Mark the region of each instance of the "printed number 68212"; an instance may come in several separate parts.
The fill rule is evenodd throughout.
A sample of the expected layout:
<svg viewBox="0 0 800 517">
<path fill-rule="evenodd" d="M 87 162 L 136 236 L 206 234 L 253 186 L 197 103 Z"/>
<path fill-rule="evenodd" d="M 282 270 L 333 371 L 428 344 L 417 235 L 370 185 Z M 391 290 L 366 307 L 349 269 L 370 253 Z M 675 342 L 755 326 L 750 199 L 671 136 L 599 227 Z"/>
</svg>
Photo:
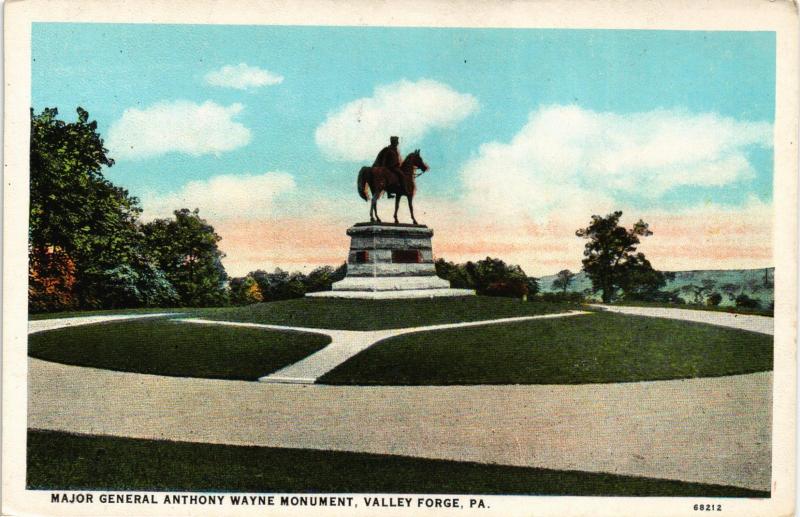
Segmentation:
<svg viewBox="0 0 800 517">
<path fill-rule="evenodd" d="M 722 504 L 695 504 L 693 508 L 696 511 L 722 511 Z"/>
</svg>

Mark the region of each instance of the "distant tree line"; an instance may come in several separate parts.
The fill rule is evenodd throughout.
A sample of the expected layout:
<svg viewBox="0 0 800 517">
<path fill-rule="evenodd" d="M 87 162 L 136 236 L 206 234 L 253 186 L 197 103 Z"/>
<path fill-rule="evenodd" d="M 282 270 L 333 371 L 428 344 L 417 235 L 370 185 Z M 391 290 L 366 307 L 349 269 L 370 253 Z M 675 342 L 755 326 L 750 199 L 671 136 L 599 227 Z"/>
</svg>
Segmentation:
<svg viewBox="0 0 800 517">
<path fill-rule="evenodd" d="M 232 305 L 245 305 L 254 303 L 276 301 L 303 297 L 306 293 L 331 290 L 332 283 L 343 279 L 346 274 L 346 262 L 335 269 L 330 266 L 322 266 L 313 270 L 307 275 L 300 272 L 289 273 L 277 267 L 271 274 L 260 269 L 249 273 L 243 277 L 232 278 L 229 285 L 230 301 Z"/>
</svg>

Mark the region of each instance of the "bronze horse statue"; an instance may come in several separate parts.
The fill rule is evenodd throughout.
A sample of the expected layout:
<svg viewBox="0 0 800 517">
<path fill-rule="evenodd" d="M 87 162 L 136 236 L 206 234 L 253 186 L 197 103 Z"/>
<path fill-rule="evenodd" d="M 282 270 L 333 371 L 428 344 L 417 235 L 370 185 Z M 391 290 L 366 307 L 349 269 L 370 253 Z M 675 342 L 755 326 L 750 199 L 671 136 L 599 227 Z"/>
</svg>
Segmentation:
<svg viewBox="0 0 800 517">
<path fill-rule="evenodd" d="M 411 217 L 414 224 L 418 224 L 414 216 L 413 205 L 413 199 L 416 189 L 415 180 L 417 167 L 424 172 L 428 170 L 428 166 L 421 157 L 419 148 L 405 157 L 400 167 L 403 172 L 403 177 L 399 177 L 396 173 L 385 167 L 362 167 L 358 173 L 357 188 L 358 192 L 362 199 L 369 202 L 370 198 L 367 195 L 367 186 L 371 193 L 370 222 L 381 222 L 377 212 L 377 201 L 386 191 L 395 194 L 394 222 L 398 224 L 397 214 L 401 197 L 406 196 Z"/>
</svg>

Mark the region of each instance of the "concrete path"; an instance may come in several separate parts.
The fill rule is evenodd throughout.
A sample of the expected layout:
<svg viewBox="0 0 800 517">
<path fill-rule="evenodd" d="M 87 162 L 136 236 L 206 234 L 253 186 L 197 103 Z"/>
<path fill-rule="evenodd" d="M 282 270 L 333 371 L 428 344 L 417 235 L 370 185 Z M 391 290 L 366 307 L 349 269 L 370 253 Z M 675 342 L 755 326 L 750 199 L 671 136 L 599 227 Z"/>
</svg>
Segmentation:
<svg viewBox="0 0 800 517">
<path fill-rule="evenodd" d="M 568 311 L 570 312 L 532 316 L 515 317 L 467 322 L 374 331 L 357 331 L 337 330 L 235 322 L 189 318 L 177 320 L 188 323 L 209 324 L 243 327 L 310 332 L 328 335 L 332 340 L 326 347 L 300 361 L 259 379 L 263 382 L 306 384 L 312 384 L 319 378 L 353 356 L 380 341 L 389 338 L 411 333 L 496 324 L 542 319 L 565 317 L 591 313 L 584 311 Z"/>
<path fill-rule="evenodd" d="M 474 462 L 620 474 L 737 486 L 769 491 L 771 470 L 772 373 L 667 381 L 587 385 L 419 386 L 414 387 L 293 385 L 154 376 L 58 364 L 29 358 L 28 385 L 28 426 L 33 429 L 183 441 L 377 453 Z M 683 319 L 715 324 L 730 315 L 679 310 L 666 316 L 657 308 L 612 307 L 623 313 Z M 175 313 L 140 315 L 103 316 L 30 322 L 30 333 L 62 326 L 141 317 L 159 317 Z M 330 330 L 275 326 L 287 330 L 334 332 Z M 771 334 L 771 327 L 762 323 L 761 330 Z"/>
<path fill-rule="evenodd" d="M 61 328 L 112 321 L 147 318 L 154 318 L 179 315 L 182 313 L 150 313 L 148 314 L 133 314 L 111 315 L 101 315 L 81 317 L 62 318 L 58 318 L 39 320 L 29 320 L 28 327 L 28 334 Z"/>
<path fill-rule="evenodd" d="M 29 363 L 29 397 L 28 422 L 29 428 L 152 439 L 378 453 L 474 462 L 620 474 L 737 486 L 768 491 L 770 486 L 772 373 L 672 381 L 564 386 L 554 385 L 370 387 L 276 384 L 153 376 L 64 365 L 30 358 Z"/>
<path fill-rule="evenodd" d="M 665 308 L 603 305 L 599 304 L 594 304 L 590 306 L 613 312 L 634 315 L 673 319 L 696 322 L 728 327 L 766 334 L 774 335 L 774 318 L 764 316 L 737 314 L 713 311 Z"/>
</svg>

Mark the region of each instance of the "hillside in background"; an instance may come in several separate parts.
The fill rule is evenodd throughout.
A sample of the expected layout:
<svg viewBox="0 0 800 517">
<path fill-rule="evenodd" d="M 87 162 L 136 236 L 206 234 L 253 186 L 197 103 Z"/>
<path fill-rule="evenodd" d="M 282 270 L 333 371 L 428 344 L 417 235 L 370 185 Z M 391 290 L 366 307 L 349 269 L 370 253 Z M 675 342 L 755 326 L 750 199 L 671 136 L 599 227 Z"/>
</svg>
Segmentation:
<svg viewBox="0 0 800 517">
<path fill-rule="evenodd" d="M 668 281 L 663 291 L 674 292 L 687 303 L 705 303 L 705 299 L 714 292 L 723 296 L 720 306 L 735 306 L 735 298 L 741 294 L 745 294 L 751 298 L 758 300 L 762 308 L 766 308 L 774 301 L 774 268 L 763 268 L 761 269 L 715 270 L 698 270 L 673 272 L 675 278 Z M 576 272 L 575 276 L 568 289 L 571 292 L 578 292 L 599 299 L 599 295 L 592 295 L 591 290 L 592 286 L 591 281 L 584 272 Z M 556 292 L 561 290 L 553 288 L 553 282 L 558 275 L 550 275 L 539 278 L 539 284 L 542 292 Z M 698 299 L 696 293 L 698 287 L 706 287 Z"/>
</svg>

